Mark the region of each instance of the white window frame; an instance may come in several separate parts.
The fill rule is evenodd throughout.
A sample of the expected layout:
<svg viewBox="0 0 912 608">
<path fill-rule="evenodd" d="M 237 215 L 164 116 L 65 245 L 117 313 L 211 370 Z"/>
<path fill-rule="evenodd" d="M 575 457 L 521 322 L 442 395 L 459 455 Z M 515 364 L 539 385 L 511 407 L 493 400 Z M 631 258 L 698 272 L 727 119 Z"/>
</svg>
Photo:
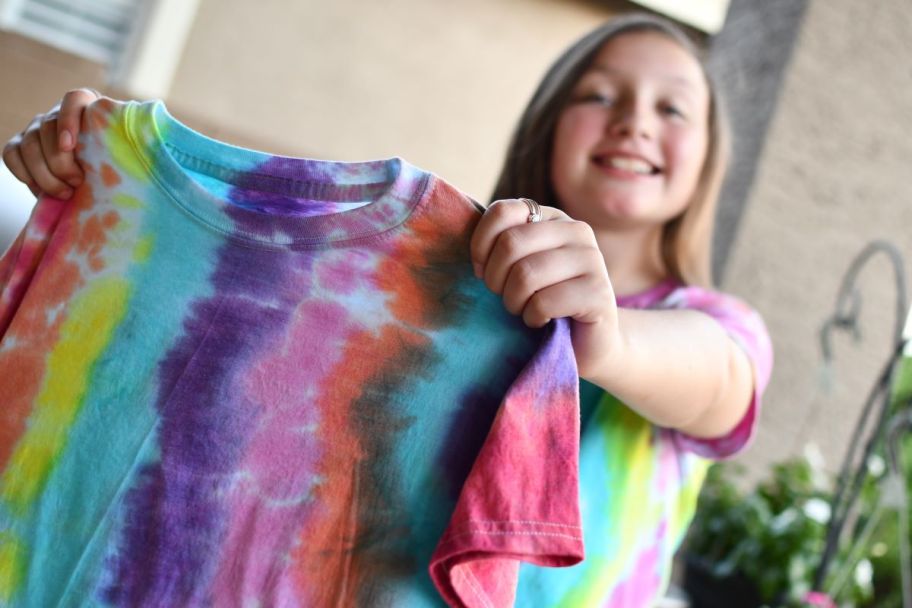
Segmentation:
<svg viewBox="0 0 912 608">
<path fill-rule="evenodd" d="M 665 15 L 675 20 L 698 29 L 708 34 L 715 34 L 722 30 L 731 0 L 631 0 L 635 3 Z"/>
<path fill-rule="evenodd" d="M 140 0 L 140 5 L 131 30 L 123 46 L 121 54 L 108 65 L 107 80 L 110 87 L 139 98 L 166 98 L 169 91 L 199 6 L 199 0 Z M 0 29 L 14 31 L 38 40 L 47 45 L 103 63 L 105 58 L 95 57 L 79 48 L 78 40 L 54 39 L 41 32 L 30 30 L 19 22 L 18 16 L 27 0 L 0 0 Z"/>
</svg>

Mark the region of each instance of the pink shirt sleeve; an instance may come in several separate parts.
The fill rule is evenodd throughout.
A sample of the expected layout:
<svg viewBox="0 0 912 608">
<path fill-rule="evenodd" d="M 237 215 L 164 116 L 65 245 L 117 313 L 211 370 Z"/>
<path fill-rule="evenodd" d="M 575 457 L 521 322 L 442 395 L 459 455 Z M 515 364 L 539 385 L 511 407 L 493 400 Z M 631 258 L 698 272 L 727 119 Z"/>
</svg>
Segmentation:
<svg viewBox="0 0 912 608">
<path fill-rule="evenodd" d="M 21 231 L 17 238 L 0 258 L 0 337 L 4 336 L 34 276 L 44 257 L 48 245 L 67 202 L 45 196 L 38 200 L 25 227 Z"/>
<path fill-rule="evenodd" d="M 430 575 L 448 606 L 463 608 L 513 606 L 520 562 L 554 567 L 569 566 L 580 562 L 584 556 L 579 503 L 579 453 L 580 423 L 577 370 L 570 340 L 569 321 L 559 318 L 551 326 L 542 346 L 510 388 L 502 403 L 486 440 L 461 491 L 453 515 L 431 559 Z"/>
<path fill-rule="evenodd" d="M 757 424 L 763 393 L 769 381 L 773 363 L 773 349 L 767 329 L 759 313 L 738 298 L 727 294 L 698 287 L 682 287 L 674 291 L 665 301 L 663 307 L 698 310 L 714 318 L 737 344 L 745 351 L 753 368 L 754 390 L 750 405 L 741 421 L 727 435 L 717 438 L 697 438 L 678 431 L 671 431 L 673 440 L 679 448 L 709 459 L 724 459 L 734 455 L 746 447 L 752 438 Z"/>
</svg>

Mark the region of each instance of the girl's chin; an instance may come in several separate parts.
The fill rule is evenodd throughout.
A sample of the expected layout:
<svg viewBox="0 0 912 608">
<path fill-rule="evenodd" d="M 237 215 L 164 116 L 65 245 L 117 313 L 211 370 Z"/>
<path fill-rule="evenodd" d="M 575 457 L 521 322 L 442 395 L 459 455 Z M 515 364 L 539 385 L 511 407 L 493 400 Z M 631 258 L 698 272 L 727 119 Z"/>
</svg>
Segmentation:
<svg viewBox="0 0 912 608">
<path fill-rule="evenodd" d="M 598 198 L 596 204 L 592 206 L 589 215 L 602 215 L 606 218 L 626 223 L 632 223 L 644 225 L 655 224 L 662 224 L 676 216 L 685 208 L 686 204 L 680 204 L 661 199 L 654 191 L 631 193 L 625 196 L 618 196 L 617 192 L 606 194 Z"/>
<path fill-rule="evenodd" d="M 650 210 L 654 210 L 654 206 L 651 201 L 638 197 L 626 197 L 620 198 L 612 197 L 612 198 L 600 200 L 596 208 L 608 218 L 613 218 L 619 220 L 634 220 L 638 218 L 642 219 L 649 215 Z"/>
<path fill-rule="evenodd" d="M 623 210 L 603 210 L 599 212 L 592 212 L 575 214 L 568 211 L 568 215 L 577 220 L 585 222 L 595 229 L 616 230 L 628 230 L 641 229 L 659 226 L 662 222 L 657 222 L 646 214 L 638 213 L 628 209 Z"/>
<path fill-rule="evenodd" d="M 661 199 L 662 194 L 654 185 L 622 188 L 611 186 L 607 190 L 604 184 L 599 188 L 594 188 L 576 198 L 572 204 L 564 204 L 564 210 L 574 219 L 585 221 L 593 226 L 608 224 L 630 226 L 646 226 L 657 223 L 664 223 L 668 214 L 662 212 L 662 208 L 668 204 Z"/>
<path fill-rule="evenodd" d="M 671 217 L 666 217 L 650 202 L 632 199 L 617 200 L 603 201 L 597 205 L 589 207 L 576 215 L 571 211 L 567 211 L 569 215 L 575 219 L 584 221 L 594 228 L 599 227 L 612 230 L 625 230 L 648 229 L 659 227 Z"/>
</svg>

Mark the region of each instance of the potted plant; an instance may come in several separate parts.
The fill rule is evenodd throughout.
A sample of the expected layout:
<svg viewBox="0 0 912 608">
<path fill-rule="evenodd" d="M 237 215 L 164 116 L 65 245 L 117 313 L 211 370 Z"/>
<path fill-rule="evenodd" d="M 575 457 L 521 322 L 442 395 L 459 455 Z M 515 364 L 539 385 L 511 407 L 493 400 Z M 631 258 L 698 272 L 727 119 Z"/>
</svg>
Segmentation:
<svg viewBox="0 0 912 608">
<path fill-rule="evenodd" d="M 732 463 L 716 464 L 710 469 L 684 550 L 685 573 L 684 586 L 692 599 L 691 608 L 786 606 L 893 608 L 912 603 L 912 533 L 907 522 L 912 521 L 912 346 L 907 333 L 912 333 L 912 312 L 906 326 L 905 348 L 895 351 L 899 359 L 886 399 L 884 424 L 874 429 L 867 458 L 860 462 L 861 491 L 850 522 L 833 522 L 835 530 L 847 532 L 836 536 L 836 553 L 831 563 L 821 563 L 834 497 L 834 483 L 823 471 L 822 459 L 815 450 L 805 451 L 805 456 L 774 465 L 769 478 L 750 488 L 736 482 L 744 479 L 744 468 Z M 823 593 L 811 589 L 818 568 L 825 574 L 822 585 Z M 907 596 L 903 604 L 903 583 Z M 843 531 L 841 523 L 850 523 Z"/>
<path fill-rule="evenodd" d="M 825 605 L 825 595 L 811 593 L 812 578 L 823 548 L 830 511 L 829 480 L 815 460 L 804 456 L 773 465 L 769 478 L 745 490 L 735 481 L 744 478 L 744 467 L 730 463 L 717 464 L 710 469 L 684 551 L 685 572 L 684 587 L 691 599 L 691 608 L 712 608 L 719 606 L 746 608 Z M 841 594 L 840 605 L 858 606 L 872 597 L 872 567 L 869 559 L 863 558 L 853 567 L 851 580 Z M 843 563 L 846 555 L 838 554 L 837 564 Z"/>
</svg>

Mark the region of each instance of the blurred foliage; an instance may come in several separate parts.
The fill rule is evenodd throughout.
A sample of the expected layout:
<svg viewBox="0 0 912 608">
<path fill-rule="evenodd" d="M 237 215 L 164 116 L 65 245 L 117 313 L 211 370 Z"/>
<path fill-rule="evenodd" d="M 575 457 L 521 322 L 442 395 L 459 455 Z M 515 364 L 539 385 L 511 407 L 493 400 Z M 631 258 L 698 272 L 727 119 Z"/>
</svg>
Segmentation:
<svg viewBox="0 0 912 608">
<path fill-rule="evenodd" d="M 805 456 L 773 465 L 768 478 L 749 488 L 743 488 L 744 468 L 734 463 L 717 463 L 709 471 L 686 545 L 687 554 L 707 566 L 714 577 L 721 579 L 741 573 L 754 583 L 763 601 L 769 606 L 804 606 L 803 600 L 810 590 L 825 545 L 826 529 L 830 516 L 834 480 L 823 471 L 821 459 Z M 831 592 L 839 607 L 891 608 L 901 606 L 901 590 L 898 516 L 892 499 L 885 500 L 884 483 L 890 474 L 883 442 L 868 462 L 868 468 L 850 534 L 846 534 L 829 569 L 824 590 Z M 891 409 L 894 413 L 909 406 L 912 395 L 912 358 L 902 360 L 893 388 Z M 907 495 L 912 494 L 912 441 L 907 434 L 902 449 Z M 872 535 L 853 548 L 861 533 L 873 517 Z"/>
<path fill-rule="evenodd" d="M 822 473 L 804 457 L 773 465 L 769 479 L 746 491 L 740 489 L 735 481 L 743 476 L 743 466 L 727 463 L 715 464 L 710 470 L 700 498 L 697 514 L 688 536 L 687 551 L 711 566 L 712 574 L 721 579 L 741 572 L 755 584 L 763 601 L 770 606 L 800 606 L 803 598 L 811 589 L 814 573 L 824 548 L 826 528 L 830 513 L 828 485 Z M 862 578 L 850 585 L 848 591 L 855 605 L 871 597 L 871 585 Z"/>
<path fill-rule="evenodd" d="M 895 509 L 888 512 L 878 524 L 866 549 L 873 567 L 873 584 L 876 596 L 862 605 L 866 608 L 900 607 L 902 603 L 901 590 L 901 570 L 899 545 L 895 540 L 900 537 L 899 522 Z M 912 357 L 905 357 L 896 371 L 891 399 L 891 411 L 909 410 L 912 405 Z M 867 477 L 861 496 L 862 518 L 873 511 L 877 503 L 883 499 L 883 483 L 889 471 L 885 471 L 880 475 L 876 475 L 874 471 Z M 900 444 L 901 469 L 905 472 L 906 496 L 912 498 L 912 436 L 907 434 Z M 912 501 L 906 505 L 910 522 L 912 520 Z"/>
</svg>

